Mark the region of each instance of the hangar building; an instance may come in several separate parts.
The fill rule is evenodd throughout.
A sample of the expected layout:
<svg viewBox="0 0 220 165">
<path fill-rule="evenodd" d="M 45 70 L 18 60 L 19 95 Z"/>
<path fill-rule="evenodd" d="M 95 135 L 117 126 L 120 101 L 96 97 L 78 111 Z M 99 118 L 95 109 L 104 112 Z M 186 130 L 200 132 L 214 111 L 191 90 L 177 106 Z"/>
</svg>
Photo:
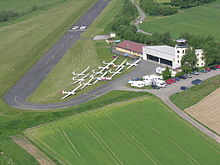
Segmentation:
<svg viewBox="0 0 220 165">
<path fill-rule="evenodd" d="M 143 59 L 146 60 L 151 60 L 157 62 L 161 64 L 165 64 L 172 67 L 174 69 L 181 67 L 181 61 L 182 57 L 186 54 L 186 50 L 190 48 L 190 47 L 187 46 L 187 41 L 184 39 L 175 40 L 177 41 L 177 43 L 175 47 L 167 46 L 168 45 L 151 46 L 144 46 L 143 49 Z M 203 50 L 201 49 L 196 49 L 195 52 L 196 55 L 198 60 L 197 65 L 197 67 L 203 67 L 205 64 L 203 53 Z"/>
<path fill-rule="evenodd" d="M 140 57 L 144 59 L 145 60 L 149 60 L 157 62 L 160 64 L 164 64 L 170 66 L 174 69 L 181 67 L 181 61 L 182 57 L 186 54 L 186 50 L 190 48 L 191 47 L 187 46 L 187 41 L 184 39 L 183 39 L 176 40 L 177 43 L 175 47 L 167 46 L 168 45 L 149 46 L 142 44 L 126 40 L 116 45 L 115 50 L 122 53 L 123 54 L 128 54 L 131 56 Z M 197 65 L 197 67 L 203 67 L 205 64 L 204 58 L 203 51 L 202 49 L 196 49 L 195 52 L 196 55 L 198 60 Z"/>
</svg>

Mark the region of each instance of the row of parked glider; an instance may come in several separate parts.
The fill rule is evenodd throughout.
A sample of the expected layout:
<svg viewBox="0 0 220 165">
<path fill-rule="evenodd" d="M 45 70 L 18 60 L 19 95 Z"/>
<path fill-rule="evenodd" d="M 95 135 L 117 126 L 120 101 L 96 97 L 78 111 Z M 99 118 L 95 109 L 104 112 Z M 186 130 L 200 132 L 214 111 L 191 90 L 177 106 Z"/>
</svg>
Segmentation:
<svg viewBox="0 0 220 165">
<path fill-rule="evenodd" d="M 134 66 L 137 66 L 141 59 L 136 60 L 134 63 L 131 63 L 127 62 L 127 59 L 118 65 L 115 64 L 115 62 L 117 59 L 118 58 L 114 58 L 111 62 L 107 63 L 104 60 L 103 62 L 104 66 L 99 66 L 98 69 L 99 69 L 96 73 L 96 70 L 91 70 L 93 71 L 89 72 L 90 67 L 88 67 L 83 71 L 80 73 L 78 73 L 72 72 L 73 76 L 72 79 L 73 83 L 71 84 L 79 84 L 76 88 L 71 91 L 62 91 L 62 95 L 63 93 L 65 96 L 61 98 L 64 99 L 68 97 L 68 96 L 76 94 L 76 92 L 85 88 L 85 87 L 93 85 L 100 81 L 110 81 L 115 75 L 120 74 L 125 67 L 128 66 L 127 69 L 128 69 Z M 114 72 L 112 72 L 111 67 L 112 67 L 116 68 Z M 84 81 L 89 78 L 90 79 L 86 82 Z M 111 74 L 110 76 L 108 75 Z"/>
</svg>

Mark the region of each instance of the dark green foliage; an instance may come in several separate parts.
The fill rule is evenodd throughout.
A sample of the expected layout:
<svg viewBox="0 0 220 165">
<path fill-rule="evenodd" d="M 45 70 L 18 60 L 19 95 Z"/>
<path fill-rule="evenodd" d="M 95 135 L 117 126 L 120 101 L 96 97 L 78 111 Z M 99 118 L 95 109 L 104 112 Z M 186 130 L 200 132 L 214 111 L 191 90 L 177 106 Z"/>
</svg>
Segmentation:
<svg viewBox="0 0 220 165">
<path fill-rule="evenodd" d="M 162 75 L 164 80 L 166 80 L 170 78 L 171 78 L 171 72 L 167 66 L 165 71 L 163 71 Z"/>
<path fill-rule="evenodd" d="M 136 18 L 138 14 L 135 6 L 129 1 L 125 1 L 124 5 L 123 10 L 120 14 L 116 16 L 114 20 L 105 30 L 106 31 L 114 31 L 121 39 L 135 41 L 133 42 L 137 42 L 149 45 L 153 45 L 157 44 L 157 45 L 162 44 L 171 45 L 169 46 L 174 46 L 175 44 L 171 38 L 170 34 L 169 32 L 161 33 L 154 33 L 152 36 L 137 32 L 137 28 L 133 25 L 130 23 Z"/>
<path fill-rule="evenodd" d="M 181 62 L 181 67 L 184 73 L 188 73 L 193 71 L 194 69 L 195 71 L 197 60 L 197 58 L 195 54 L 195 50 L 193 49 L 189 49 L 185 52 L 187 53 L 182 57 Z"/>
<path fill-rule="evenodd" d="M 203 49 L 204 51 L 205 61 L 207 66 L 213 65 L 216 64 L 220 64 L 220 44 L 216 42 L 214 38 L 211 36 L 199 36 L 193 35 L 186 33 L 183 34 L 179 37 L 187 39 L 189 45 L 196 49 Z"/>
<path fill-rule="evenodd" d="M 214 0 L 171 0 L 171 5 L 180 7 L 181 8 L 188 8 L 197 6 L 205 4 L 216 1 Z"/>
<path fill-rule="evenodd" d="M 175 7 L 170 6 L 155 2 L 152 0 L 140 0 L 140 4 L 141 8 L 146 12 L 144 13 L 155 16 L 158 15 L 164 15 L 162 16 L 171 15 L 177 13 L 178 9 Z"/>
<path fill-rule="evenodd" d="M 38 9 L 38 6 L 35 5 L 31 7 L 31 10 L 34 11 Z"/>
<path fill-rule="evenodd" d="M 1 11 L 0 14 L 0 22 L 4 22 L 9 20 L 10 18 L 17 17 L 20 15 L 18 12 L 12 11 Z"/>
</svg>

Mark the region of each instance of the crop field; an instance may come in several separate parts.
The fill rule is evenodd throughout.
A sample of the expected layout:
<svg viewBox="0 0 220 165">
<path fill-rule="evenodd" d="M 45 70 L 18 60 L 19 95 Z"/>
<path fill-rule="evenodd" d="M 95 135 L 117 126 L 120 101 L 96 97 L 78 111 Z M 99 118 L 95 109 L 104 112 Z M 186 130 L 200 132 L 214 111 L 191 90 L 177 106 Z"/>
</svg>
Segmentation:
<svg viewBox="0 0 220 165">
<path fill-rule="evenodd" d="M 220 88 L 216 90 L 202 100 L 196 104 L 184 110 L 187 113 L 203 124 L 219 134 L 220 134 L 220 95 Z"/>
<path fill-rule="evenodd" d="M 154 164 L 203 165 L 211 164 L 215 165 L 219 164 L 220 158 L 220 146 L 178 117 L 160 101 L 156 98 L 152 96 L 144 97 L 114 104 L 75 116 L 74 116 L 44 125 L 26 130 L 25 135 L 31 139 L 35 144 L 61 164 L 103 164 L 141 164 L 150 165 Z"/>
<path fill-rule="evenodd" d="M 172 36 L 177 38 L 180 34 L 186 32 L 197 35 L 212 35 L 216 40 L 220 41 L 220 27 L 219 29 L 220 23 L 219 21 L 220 17 L 220 0 L 216 0 L 216 2 L 206 5 L 189 9 L 182 11 L 179 13 L 171 16 L 163 17 L 154 17 L 147 19 L 141 25 L 140 23 L 140 28 L 145 31 L 150 32 L 170 32 Z"/>
<path fill-rule="evenodd" d="M 38 102 L 42 103 L 63 101 L 60 99 L 64 96 L 61 94 L 61 90 L 72 90 L 79 85 L 72 86 L 72 72 L 75 71 L 76 73 L 82 71 L 90 65 L 90 70 L 97 69 L 99 65 L 103 65 L 102 62 L 104 60 L 107 62 L 112 61 L 111 46 L 103 41 L 95 41 L 91 39 L 84 39 L 76 42 L 73 46 L 53 69 L 46 78 L 28 99 L 29 101 L 34 102 Z M 89 38 L 93 37 L 98 34 L 106 34 L 104 31 L 105 27 L 109 24 L 114 17 L 121 9 L 123 5 L 123 0 L 112 0 L 108 6 L 104 10 L 100 15 L 86 31 L 82 36 L 82 38 Z M 88 87 L 77 93 L 79 95 L 95 88 L 98 86 L 104 84 L 103 83 L 97 83 L 96 85 Z M 116 61 L 117 65 L 125 59 L 120 58 L 120 59 Z M 66 99 L 75 97 L 72 96 Z"/>
</svg>

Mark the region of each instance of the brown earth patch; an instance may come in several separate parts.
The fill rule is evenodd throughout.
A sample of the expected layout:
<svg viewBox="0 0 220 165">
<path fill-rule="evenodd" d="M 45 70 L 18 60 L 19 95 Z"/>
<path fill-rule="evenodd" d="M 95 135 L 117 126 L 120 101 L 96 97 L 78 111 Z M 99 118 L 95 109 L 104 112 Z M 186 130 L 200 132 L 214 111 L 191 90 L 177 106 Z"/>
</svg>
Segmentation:
<svg viewBox="0 0 220 165">
<path fill-rule="evenodd" d="M 41 151 L 34 145 L 25 137 L 21 135 L 17 136 L 15 136 L 11 137 L 13 141 L 25 150 L 35 158 L 40 164 L 41 165 L 56 165 L 56 163 L 55 163 L 45 154 Z"/>
<path fill-rule="evenodd" d="M 184 111 L 209 128 L 214 131 L 218 134 L 220 134 L 220 88 L 219 88 L 206 97 L 196 104 L 184 110 Z"/>
</svg>

